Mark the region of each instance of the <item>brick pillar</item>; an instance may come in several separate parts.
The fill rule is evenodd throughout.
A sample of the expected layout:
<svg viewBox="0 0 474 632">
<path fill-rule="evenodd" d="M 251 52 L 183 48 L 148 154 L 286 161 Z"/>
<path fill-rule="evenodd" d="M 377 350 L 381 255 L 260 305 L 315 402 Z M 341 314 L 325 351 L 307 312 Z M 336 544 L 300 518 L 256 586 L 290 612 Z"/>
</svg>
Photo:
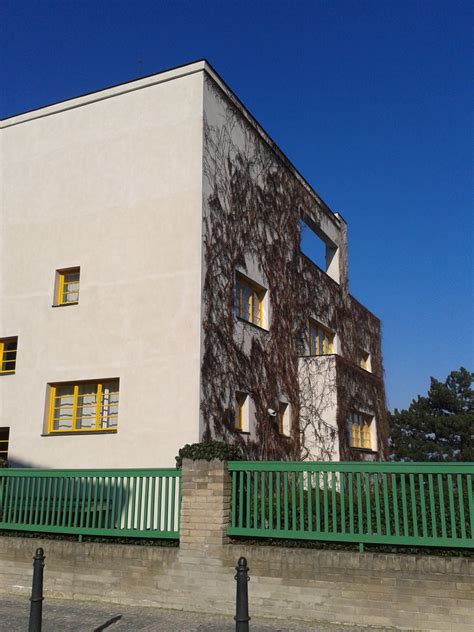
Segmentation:
<svg viewBox="0 0 474 632">
<path fill-rule="evenodd" d="M 231 501 L 231 480 L 226 464 L 217 460 L 207 461 L 203 460 L 195 461 L 184 459 L 182 466 L 182 476 L 181 480 L 182 492 L 180 530 L 180 549 L 187 549 L 191 548 L 202 549 L 214 546 L 221 546 L 229 542 L 226 531 L 230 521 Z"/>
</svg>

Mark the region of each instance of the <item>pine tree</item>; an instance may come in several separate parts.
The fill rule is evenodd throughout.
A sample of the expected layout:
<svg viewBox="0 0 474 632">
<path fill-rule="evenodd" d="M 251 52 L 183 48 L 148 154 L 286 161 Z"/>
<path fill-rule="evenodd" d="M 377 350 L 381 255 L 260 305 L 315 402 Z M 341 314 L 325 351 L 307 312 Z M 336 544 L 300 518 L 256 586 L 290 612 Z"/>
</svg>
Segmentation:
<svg viewBox="0 0 474 632">
<path fill-rule="evenodd" d="M 474 457 L 473 441 L 474 437 L 474 393 L 472 386 L 474 374 L 462 367 L 457 371 L 452 371 L 443 384 L 432 377 L 431 384 L 427 396 L 420 396 L 410 404 L 408 410 L 396 410 L 390 416 L 391 436 L 390 441 L 391 459 L 399 461 L 472 461 Z"/>
</svg>

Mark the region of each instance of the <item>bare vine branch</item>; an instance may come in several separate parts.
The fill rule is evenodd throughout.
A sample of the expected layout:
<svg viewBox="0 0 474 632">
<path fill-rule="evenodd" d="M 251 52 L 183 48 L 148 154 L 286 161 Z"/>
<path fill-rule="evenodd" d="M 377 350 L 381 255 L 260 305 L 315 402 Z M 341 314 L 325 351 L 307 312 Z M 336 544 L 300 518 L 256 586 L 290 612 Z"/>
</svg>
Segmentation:
<svg viewBox="0 0 474 632">
<path fill-rule="evenodd" d="M 275 459 L 333 458 L 338 445 L 340 458 L 356 458 L 347 442 L 346 417 L 356 405 L 372 408 L 376 417 L 381 459 L 385 454 L 387 435 L 379 321 L 349 295 L 345 284 L 340 286 L 300 254 L 300 219 L 302 212 L 319 224 L 323 214 L 316 200 L 262 140 L 212 81 L 206 85 L 218 103 L 221 119 L 211 121 L 204 117 L 204 155 L 205 207 L 203 232 L 205 271 L 203 287 L 203 319 L 204 345 L 202 365 L 202 413 L 205 439 L 216 438 L 240 444 L 250 458 Z M 249 261 L 257 262 L 271 296 L 272 318 L 270 331 L 260 331 L 248 324 L 252 343 L 246 345 L 245 337 L 236 335 L 233 280 L 236 268 L 246 270 Z M 334 358 L 334 363 L 319 363 L 318 383 L 324 386 L 315 392 L 314 366 L 300 358 L 306 354 L 309 317 L 319 315 L 339 335 L 341 358 Z M 236 389 L 250 394 L 256 409 L 256 436 L 252 441 L 235 431 L 233 402 Z M 281 436 L 266 411 L 274 407 L 284 392 L 291 406 L 292 418 L 290 437 Z M 374 376 L 356 367 L 358 347 L 370 348 Z M 335 401 L 338 410 L 332 423 L 327 420 Z"/>
</svg>

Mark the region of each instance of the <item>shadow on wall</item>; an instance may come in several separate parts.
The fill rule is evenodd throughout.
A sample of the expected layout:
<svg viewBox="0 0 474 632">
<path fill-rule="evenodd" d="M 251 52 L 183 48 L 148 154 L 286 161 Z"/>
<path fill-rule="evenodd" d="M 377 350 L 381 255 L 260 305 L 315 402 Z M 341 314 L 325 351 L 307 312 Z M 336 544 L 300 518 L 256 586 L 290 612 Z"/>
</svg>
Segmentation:
<svg viewBox="0 0 474 632">
<path fill-rule="evenodd" d="M 15 458 L 4 459 L 0 458 L 0 469 L 13 468 L 17 469 L 20 468 L 30 469 L 36 467 L 30 462 L 26 462 L 14 459 Z M 47 468 L 41 468 L 44 469 L 49 469 Z"/>
</svg>

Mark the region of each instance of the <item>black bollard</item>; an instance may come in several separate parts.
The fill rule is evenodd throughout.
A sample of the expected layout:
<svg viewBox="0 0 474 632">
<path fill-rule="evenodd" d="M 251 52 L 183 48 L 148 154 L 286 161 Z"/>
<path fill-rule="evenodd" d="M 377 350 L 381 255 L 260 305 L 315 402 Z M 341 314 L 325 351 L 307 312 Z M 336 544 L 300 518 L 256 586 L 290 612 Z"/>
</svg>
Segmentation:
<svg viewBox="0 0 474 632">
<path fill-rule="evenodd" d="M 237 573 L 234 578 L 237 582 L 236 595 L 236 615 L 234 618 L 236 622 L 236 632 L 249 632 L 249 621 L 250 619 L 248 609 L 248 580 L 249 582 L 247 562 L 245 558 L 241 557 L 238 561 L 236 568 Z"/>
<path fill-rule="evenodd" d="M 29 632 L 41 632 L 42 626 L 42 603 L 44 598 L 43 595 L 43 573 L 45 556 L 42 548 L 38 548 L 33 559 L 33 573 L 32 588 L 29 625 Z"/>
</svg>

